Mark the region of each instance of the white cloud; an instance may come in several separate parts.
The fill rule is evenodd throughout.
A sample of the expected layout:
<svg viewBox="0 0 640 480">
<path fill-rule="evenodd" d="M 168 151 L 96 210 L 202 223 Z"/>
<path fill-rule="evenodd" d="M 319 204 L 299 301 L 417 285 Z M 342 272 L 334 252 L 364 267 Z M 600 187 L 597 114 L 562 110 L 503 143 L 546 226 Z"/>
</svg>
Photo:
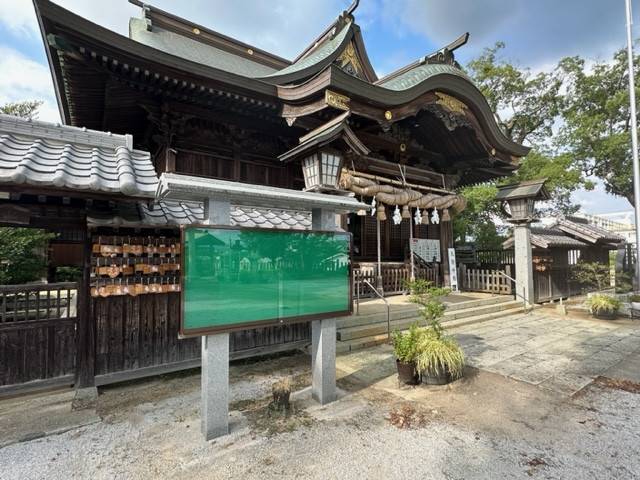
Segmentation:
<svg viewBox="0 0 640 480">
<path fill-rule="evenodd" d="M 27 0 L 0 0 L 0 22 L 6 26 L 12 32 L 19 35 L 34 35 L 37 31 L 38 27 L 33 8 L 32 2 Z"/>
<path fill-rule="evenodd" d="M 13 49 L 0 45 L 0 92 L 0 104 L 29 100 L 41 100 L 45 103 L 40 107 L 39 119 L 59 123 L 60 119 L 56 102 L 50 73 L 47 66 L 27 58 Z"/>
</svg>

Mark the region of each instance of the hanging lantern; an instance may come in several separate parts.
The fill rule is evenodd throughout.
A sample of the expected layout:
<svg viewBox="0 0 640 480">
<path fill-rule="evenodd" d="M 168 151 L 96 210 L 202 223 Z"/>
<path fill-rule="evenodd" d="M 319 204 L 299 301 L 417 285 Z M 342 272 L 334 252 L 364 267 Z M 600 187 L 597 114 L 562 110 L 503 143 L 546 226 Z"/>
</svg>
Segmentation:
<svg viewBox="0 0 640 480">
<path fill-rule="evenodd" d="M 343 163 L 343 155 L 338 151 L 326 148 L 323 148 L 302 160 L 302 166 L 305 183 L 305 190 L 316 192 L 330 192 L 339 190 L 339 181 Z"/>
<path fill-rule="evenodd" d="M 449 215 L 449 211 L 446 207 L 445 209 L 443 209 L 442 221 L 447 222 L 451 220 L 450 213 Z"/>
<path fill-rule="evenodd" d="M 420 225 L 422 223 L 422 219 L 420 209 L 418 206 L 417 208 L 414 215 L 414 222 L 416 225 Z"/>
<path fill-rule="evenodd" d="M 381 221 L 385 221 L 387 219 L 384 205 L 383 204 L 379 204 L 376 208 L 377 212 L 377 219 Z"/>
<path fill-rule="evenodd" d="M 410 219 L 411 217 L 411 213 L 409 209 L 408 205 L 404 205 L 402 211 L 402 218 L 405 219 Z"/>
<path fill-rule="evenodd" d="M 429 213 L 428 209 L 425 208 L 422 212 L 422 224 L 427 225 L 429 225 L 430 224 Z"/>
<path fill-rule="evenodd" d="M 392 218 L 395 225 L 396 225 L 400 224 L 402 220 L 402 216 L 399 209 L 397 205 L 396 205 L 393 216 Z"/>
<path fill-rule="evenodd" d="M 435 208 L 434 207 L 433 212 L 431 219 L 432 223 L 436 225 L 440 223 L 440 218 L 438 212 L 439 211 Z"/>
<path fill-rule="evenodd" d="M 375 197 L 373 197 L 371 205 L 371 216 L 374 216 L 376 211 L 376 201 Z"/>
</svg>

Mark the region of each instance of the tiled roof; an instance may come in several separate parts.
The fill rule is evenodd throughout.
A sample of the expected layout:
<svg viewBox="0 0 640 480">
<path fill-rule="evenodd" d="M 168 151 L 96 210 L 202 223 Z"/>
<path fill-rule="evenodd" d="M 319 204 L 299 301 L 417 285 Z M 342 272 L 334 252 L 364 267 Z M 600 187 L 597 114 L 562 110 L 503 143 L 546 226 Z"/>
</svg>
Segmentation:
<svg viewBox="0 0 640 480">
<path fill-rule="evenodd" d="M 531 227 L 531 244 L 536 247 L 544 249 L 556 247 L 574 248 L 577 249 L 589 247 L 591 244 L 578 238 L 576 238 L 554 226 L 549 228 L 539 227 Z M 513 248 L 514 242 L 513 236 L 511 236 L 502 244 L 504 249 Z"/>
<path fill-rule="evenodd" d="M 460 77 L 472 82 L 472 80 L 461 70 L 455 66 L 444 64 L 437 64 L 423 63 L 388 80 L 383 80 L 377 84 L 380 86 L 388 89 L 397 91 L 406 90 L 436 75 L 447 74 Z"/>
<path fill-rule="evenodd" d="M 130 18 L 129 33 L 131 39 L 175 56 L 229 72 L 248 77 L 256 77 L 268 75 L 276 71 L 276 69 L 215 47 L 189 38 L 154 25 L 152 31 L 147 31 L 147 24 L 144 19 Z"/>
<path fill-rule="evenodd" d="M 351 37 L 347 35 L 351 32 L 352 22 L 347 22 L 340 31 L 332 38 L 311 51 L 311 52 L 294 63 L 282 69 L 262 77 L 265 80 L 279 80 L 293 74 L 304 71 L 326 60 L 330 62 L 338 55 L 342 48 Z"/>
<path fill-rule="evenodd" d="M 123 202 L 116 204 L 115 208 L 106 211 L 94 210 L 87 215 L 88 224 L 96 226 L 137 226 L 159 227 L 166 226 L 175 226 L 193 223 L 201 223 L 205 215 L 202 203 L 194 202 L 161 201 L 150 205 L 144 202 L 132 203 Z M 311 212 L 306 212 L 278 209 L 269 209 L 241 206 L 231 206 L 231 224 L 235 226 L 303 230 L 311 228 Z"/>
<path fill-rule="evenodd" d="M 49 188 L 92 191 L 102 193 L 144 197 L 154 197 L 158 181 L 149 153 L 132 149 L 130 137 L 47 123 L 27 120 L 7 115 L 0 115 L 0 184 L 30 185 Z"/>
<path fill-rule="evenodd" d="M 591 224 L 585 219 L 573 217 L 569 217 L 557 220 L 557 227 L 568 234 L 577 236 L 590 242 L 595 243 L 599 241 L 604 242 L 620 242 L 625 241 L 623 237 L 617 234 L 592 224 Z"/>
</svg>

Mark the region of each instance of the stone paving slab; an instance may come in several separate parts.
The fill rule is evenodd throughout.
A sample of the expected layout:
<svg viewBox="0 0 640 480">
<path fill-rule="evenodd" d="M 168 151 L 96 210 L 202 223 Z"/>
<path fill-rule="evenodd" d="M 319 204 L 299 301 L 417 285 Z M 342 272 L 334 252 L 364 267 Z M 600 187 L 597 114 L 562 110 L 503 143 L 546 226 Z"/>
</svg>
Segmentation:
<svg viewBox="0 0 640 480">
<path fill-rule="evenodd" d="M 535 312 L 527 315 L 493 320 L 476 325 L 469 325 L 455 330 L 455 334 L 463 347 L 468 363 L 475 367 L 523 381 L 565 395 L 571 395 L 592 382 L 595 377 L 612 371 L 627 361 L 640 365 L 640 322 L 636 324 L 605 323 L 600 321 L 551 316 Z"/>
</svg>

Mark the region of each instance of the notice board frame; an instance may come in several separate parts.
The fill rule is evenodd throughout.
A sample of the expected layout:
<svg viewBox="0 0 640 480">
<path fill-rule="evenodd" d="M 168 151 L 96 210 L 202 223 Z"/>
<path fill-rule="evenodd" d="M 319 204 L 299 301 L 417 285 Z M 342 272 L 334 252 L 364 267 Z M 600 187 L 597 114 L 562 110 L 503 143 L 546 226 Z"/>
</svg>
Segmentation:
<svg viewBox="0 0 640 480">
<path fill-rule="evenodd" d="M 283 229 L 271 229 L 256 227 L 245 227 L 229 225 L 219 225 L 194 223 L 180 226 L 180 244 L 181 248 L 180 263 L 180 279 L 181 283 L 180 300 L 179 338 L 190 338 L 223 333 L 228 333 L 257 328 L 263 328 L 308 322 L 331 318 L 349 316 L 353 314 L 353 263 L 352 259 L 353 239 L 353 233 L 335 230 L 305 230 Z M 186 293 L 185 284 L 185 263 L 186 259 L 185 236 L 186 230 L 196 228 L 244 231 L 301 233 L 314 233 L 340 235 L 348 238 L 348 309 L 344 310 L 312 314 L 245 322 L 229 325 L 194 328 L 185 328 L 184 322 L 185 318 L 185 299 Z"/>
</svg>

